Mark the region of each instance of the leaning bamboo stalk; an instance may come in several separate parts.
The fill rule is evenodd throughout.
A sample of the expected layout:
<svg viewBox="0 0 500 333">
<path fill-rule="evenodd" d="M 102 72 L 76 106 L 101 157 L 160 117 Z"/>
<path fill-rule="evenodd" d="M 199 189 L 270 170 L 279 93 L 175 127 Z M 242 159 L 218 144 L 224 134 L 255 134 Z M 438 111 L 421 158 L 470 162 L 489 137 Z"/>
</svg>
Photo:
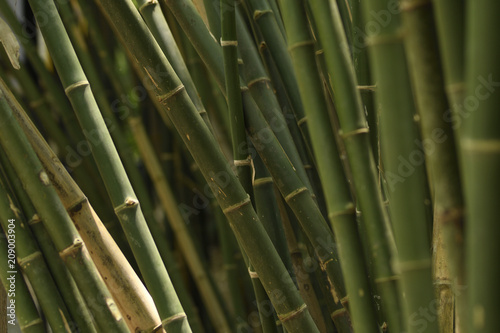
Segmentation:
<svg viewBox="0 0 500 333">
<path fill-rule="evenodd" d="M 374 158 L 369 140 L 369 135 L 353 68 L 346 46 L 347 42 L 342 28 L 338 10 L 335 2 L 311 1 L 312 12 L 318 25 L 319 38 L 324 49 L 330 82 L 335 93 L 334 99 L 341 130 L 339 134 L 343 140 L 349 163 L 357 202 L 363 215 L 363 229 L 367 230 L 367 245 L 371 252 L 374 265 L 375 281 L 378 289 L 386 303 L 385 306 L 390 313 L 397 313 L 398 295 L 395 273 L 391 264 L 393 256 L 389 243 L 388 233 L 386 229 L 388 216 L 382 203 L 382 198 L 375 167 Z"/>
<path fill-rule="evenodd" d="M 129 50 L 142 64 L 141 74 L 147 77 L 159 70 L 167 74 L 163 80 L 155 80 L 153 90 L 163 107 L 161 111 L 169 116 L 198 165 L 229 221 L 237 237 L 258 273 L 279 314 L 286 323 L 290 332 L 317 331 L 293 284 L 263 227 L 257 222 L 258 218 L 250 203 L 249 199 L 223 156 L 214 139 L 196 111 L 185 90 L 148 30 L 131 1 L 121 1 L 119 5 L 113 1 L 101 0 L 99 4 L 118 32 L 121 40 Z M 277 303 L 278 289 L 286 301 Z"/>
<path fill-rule="evenodd" d="M 0 230 L 0 273 L 1 283 L 0 288 L 5 294 L 7 302 L 2 304 L 2 315 L 6 325 L 10 325 L 14 323 L 9 320 L 17 320 L 23 333 L 46 333 L 45 325 L 38 312 L 28 288 L 24 280 L 20 274 L 15 274 L 15 288 L 10 288 L 12 275 L 11 271 L 19 272 L 21 271 L 15 259 L 9 260 L 8 251 L 8 243 L 9 237 Z M 9 298 L 15 297 L 15 316 L 10 316 L 12 306 Z M 11 292 L 15 289 L 15 295 Z M 8 332 L 6 329 L 4 332 Z"/>
<path fill-rule="evenodd" d="M 285 37 L 281 32 L 274 13 L 267 0 L 246 0 L 251 10 L 252 19 L 255 21 L 261 32 L 272 55 L 286 89 L 289 98 L 293 106 L 293 111 L 296 117 L 297 123 L 304 137 L 304 141 L 309 145 L 309 132 L 307 124 L 307 120 L 303 107 L 303 102 L 300 95 L 296 77 L 293 68 L 292 60 L 287 50 Z"/>
<path fill-rule="evenodd" d="M 221 306 L 214 291 L 214 287 L 198 252 L 184 220 L 180 213 L 175 196 L 162 169 L 161 165 L 155 153 L 142 122 L 131 121 L 131 129 L 135 136 L 144 163 L 153 182 L 162 207 L 177 238 L 182 252 L 203 300 L 206 309 L 214 325 L 223 332 L 230 332 L 230 326 Z"/>
<path fill-rule="evenodd" d="M 128 332 L 127 327 L 118 309 L 90 258 L 87 250 L 76 229 L 60 201 L 50 180 L 12 113 L 11 109 L 2 93 L 0 101 L 3 121 L 1 125 L 0 138 L 3 147 L 25 187 L 27 192 L 40 215 L 46 222 L 46 227 L 52 238 L 56 247 L 82 292 L 90 309 L 94 315 L 99 328 L 103 330 L 111 330 L 115 332 Z M 45 204 L 50 201 L 50 205 Z"/>
<path fill-rule="evenodd" d="M 305 9 L 300 1 L 292 0 L 286 3 L 280 2 L 288 38 L 289 47 L 308 119 L 314 129 L 311 133 L 311 139 L 325 194 L 327 201 L 329 217 L 339 245 L 340 261 L 345 279 L 353 327 L 356 332 L 372 332 L 377 330 L 378 324 L 367 274 L 362 246 L 357 232 L 355 211 L 341 160 L 335 141 L 335 137 L 331 126 L 321 80 L 318 74 L 315 58 L 314 43 L 310 35 L 307 21 L 303 13 Z M 331 143 L 325 146 L 325 142 Z"/>
<path fill-rule="evenodd" d="M 0 179 L 0 222 L 4 230 L 9 230 L 10 220 L 14 220 L 13 224 L 15 233 L 15 246 L 17 261 L 21 269 L 18 276 L 21 276 L 21 272 L 25 274 L 34 291 L 41 308 L 47 319 L 51 328 L 55 332 L 70 332 L 76 328 L 70 326 L 72 319 L 46 264 L 43 256 L 29 230 L 29 227 L 14 200 L 8 193 L 6 179 L 2 176 Z"/>
<path fill-rule="evenodd" d="M 17 199 L 27 219 L 27 223 L 33 234 L 36 239 L 31 241 L 38 243 L 44 258 L 46 258 L 47 265 L 61 295 L 68 308 L 70 315 L 76 323 L 77 327 L 82 331 L 87 332 L 95 332 L 94 322 L 82 296 L 73 278 L 62 260 L 58 255 L 57 251 L 50 237 L 34 207 L 25 191 L 22 187 L 22 184 L 4 153 L 0 151 L 0 159 L 5 174 L 12 189 L 13 194 Z"/>
<path fill-rule="evenodd" d="M 102 117 L 88 82 L 65 30 L 54 3 L 35 0 L 31 0 L 30 5 L 35 13 L 45 13 L 51 17 L 47 24 L 40 27 L 42 33 L 64 87 L 65 91 L 73 106 L 80 124 L 91 144 L 93 154 L 98 166 L 119 220 L 123 228 L 143 276 L 154 300 L 165 329 L 170 329 L 174 332 L 191 332 L 188 321 L 172 285 L 147 225 L 132 187 L 124 169 L 105 123 Z"/>
<path fill-rule="evenodd" d="M 134 330 L 138 328 L 147 332 L 160 325 L 161 321 L 154 306 L 153 300 L 134 271 L 113 240 L 83 193 L 77 185 L 24 112 L 8 94 L 9 103 L 13 108 L 14 114 L 27 137 L 37 154 L 56 189 L 59 196 L 72 219 L 87 247 L 93 260 L 96 264 L 101 275 L 105 281 L 120 309 L 127 319 L 128 326 Z M 6 88 L 2 82 L 2 91 Z"/>
<path fill-rule="evenodd" d="M 451 123 L 445 121 L 444 115 L 449 106 L 446 94 L 439 53 L 432 5 L 431 1 L 424 3 L 411 0 L 403 0 L 400 5 L 404 31 L 404 43 L 409 66 L 410 77 L 416 100 L 417 111 L 420 117 L 422 137 L 425 144 L 424 151 L 426 155 L 429 183 L 433 190 L 434 228 L 433 246 L 435 250 L 435 257 L 446 263 L 445 248 L 460 252 L 460 242 L 446 235 L 460 235 L 460 231 L 463 221 L 464 211 L 460 178 L 453 130 Z M 452 280 L 445 264 L 440 263 L 435 271 L 435 280 L 439 287 L 438 292 L 445 296 L 440 296 L 440 315 L 443 322 L 453 317 L 453 311 L 446 304 L 452 296 Z M 410 308 L 414 312 L 421 306 L 425 306 L 429 296 L 422 293 L 406 294 L 409 302 L 416 301 Z M 448 314 L 441 310 L 448 309 Z"/>
<path fill-rule="evenodd" d="M 205 109 L 189 72 L 181 54 L 159 5 L 158 1 L 139 0 L 137 3 L 138 8 L 149 28 L 172 67 L 185 87 L 192 101 L 208 127 L 213 132 L 212 126 L 208 117 L 207 111 Z"/>
<path fill-rule="evenodd" d="M 467 1 L 466 38 L 467 51 L 466 56 L 466 108 L 468 118 L 464 120 L 464 126 L 461 139 L 462 164 L 464 168 L 466 215 L 466 249 L 467 313 L 467 332 L 488 333 L 497 331 L 500 326 L 500 317 L 497 312 L 498 304 L 499 286 L 497 282 L 500 277 L 500 271 L 497 266 L 492 264 L 494 254 L 500 253 L 500 243 L 497 237 L 500 231 L 498 220 L 498 201 L 500 184 L 498 174 L 500 166 L 500 137 L 499 133 L 500 115 L 498 108 L 500 101 L 500 64 L 498 60 L 500 53 L 500 44 L 496 33 L 500 27 L 498 16 L 500 5 L 499 1 Z"/>
<path fill-rule="evenodd" d="M 260 111 L 248 88 L 241 86 L 242 97 L 245 113 L 245 123 L 247 127 L 247 131 L 253 143 L 272 175 L 282 195 L 293 210 L 316 251 L 327 253 L 317 255 L 321 258 L 322 268 L 327 272 L 332 289 L 332 294 L 337 294 L 345 297 L 345 292 L 337 256 L 337 252 L 333 242 L 333 235 L 319 209 L 314 201 L 308 188 L 304 186 L 293 165 L 281 146 L 269 125 Z M 201 19 L 191 4 L 183 1 L 166 1 L 168 5 L 187 34 L 199 54 L 208 66 L 214 63 L 216 67 L 210 68 L 218 84 L 224 82 L 224 75 L 220 65 L 221 61 L 219 56 L 221 51 L 217 43 L 212 40 L 208 42 L 202 38 L 208 34 L 207 29 L 203 30 Z M 193 30 L 193 25 L 200 28 Z"/>
</svg>

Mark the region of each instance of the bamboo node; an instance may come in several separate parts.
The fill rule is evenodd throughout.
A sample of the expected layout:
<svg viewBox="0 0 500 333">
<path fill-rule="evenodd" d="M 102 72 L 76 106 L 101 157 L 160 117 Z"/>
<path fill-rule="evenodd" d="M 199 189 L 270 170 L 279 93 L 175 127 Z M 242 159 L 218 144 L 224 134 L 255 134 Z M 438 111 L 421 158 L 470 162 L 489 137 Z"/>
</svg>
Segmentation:
<svg viewBox="0 0 500 333">
<path fill-rule="evenodd" d="M 339 216 L 346 215 L 355 214 L 356 210 L 355 209 L 354 203 L 350 202 L 346 205 L 346 208 L 340 211 L 332 212 L 328 214 L 328 217 L 330 220 L 335 218 Z"/>
<path fill-rule="evenodd" d="M 180 320 L 186 318 L 186 314 L 184 312 L 173 315 L 167 318 L 162 321 L 162 326 L 165 326 L 177 320 Z"/>
<path fill-rule="evenodd" d="M 240 86 L 240 91 L 243 93 L 248 91 L 249 90 L 248 86 Z"/>
<path fill-rule="evenodd" d="M 142 13 L 143 9 L 144 9 L 149 6 L 156 5 L 158 4 L 158 1 L 156 0 L 147 0 L 143 5 L 139 7 L 139 11 Z"/>
<path fill-rule="evenodd" d="M 346 306 L 349 302 L 349 296 L 347 295 L 345 296 L 344 297 L 340 299 L 340 302 L 345 308 Z M 359 294 L 363 293 L 364 294 L 363 290 L 361 288 Z"/>
<path fill-rule="evenodd" d="M 299 127 L 303 124 L 307 122 L 307 116 L 304 116 L 304 117 L 297 121 L 297 124 Z"/>
<path fill-rule="evenodd" d="M 115 212 L 117 213 L 124 209 L 133 207 L 138 206 L 139 202 L 137 199 L 129 197 L 127 197 L 122 204 L 119 205 L 115 207 Z"/>
<path fill-rule="evenodd" d="M 254 13 L 253 17 L 255 21 L 256 21 L 263 16 L 267 14 L 273 14 L 272 10 L 255 10 Z"/>
<path fill-rule="evenodd" d="M 346 309 L 344 308 L 340 308 L 342 309 L 339 309 L 331 313 L 330 316 L 333 319 L 339 317 L 345 314 L 346 313 Z"/>
<path fill-rule="evenodd" d="M 398 31 L 397 33 L 383 36 L 381 35 L 368 36 L 365 41 L 366 46 L 374 46 L 388 44 L 394 44 L 402 42 L 404 35 L 402 31 Z"/>
<path fill-rule="evenodd" d="M 315 55 L 318 56 L 324 54 L 324 49 L 320 49 L 315 51 Z"/>
<path fill-rule="evenodd" d="M 248 271 L 249 275 L 251 279 L 259 279 L 259 276 L 257 272 L 255 271 L 251 271 L 249 266 Z"/>
<path fill-rule="evenodd" d="M 365 128 L 361 128 L 345 133 L 341 131 L 339 133 L 342 139 L 344 139 L 344 140 L 350 137 L 361 134 L 369 133 L 369 131 L 368 127 L 363 127 Z"/>
<path fill-rule="evenodd" d="M 400 4 L 400 11 L 403 12 L 409 12 L 415 10 L 416 10 L 420 7 L 431 4 L 431 0 L 402 0 Z"/>
<path fill-rule="evenodd" d="M 416 260 L 407 262 L 400 263 L 398 264 L 400 272 L 406 272 L 420 270 L 427 269 L 432 266 L 431 265 L 431 260 L 429 259 L 424 259 L 420 260 Z"/>
<path fill-rule="evenodd" d="M 74 83 L 65 88 L 65 91 L 66 95 L 69 95 L 73 90 L 78 88 L 80 87 L 84 87 L 89 86 L 89 82 L 87 80 L 83 80 Z"/>
<path fill-rule="evenodd" d="M 270 183 L 273 183 L 273 178 L 271 177 L 262 177 L 264 178 L 259 178 L 254 180 L 253 185 L 255 187 Z"/>
<path fill-rule="evenodd" d="M 28 222 L 28 225 L 33 225 L 42 221 L 40 217 L 37 213 L 35 213 Z"/>
<path fill-rule="evenodd" d="M 301 187 L 293 191 L 287 195 L 285 196 L 285 200 L 287 203 L 296 196 L 303 192 L 305 192 L 309 190 L 305 187 Z"/>
<path fill-rule="evenodd" d="M 252 166 L 252 161 L 250 157 L 245 158 L 247 159 L 241 160 L 233 160 L 234 166 L 238 167 L 245 166 Z"/>
<path fill-rule="evenodd" d="M 61 258 L 64 260 L 69 256 L 73 256 L 81 250 L 84 244 L 82 240 L 79 238 L 75 238 L 72 244 L 67 247 L 61 251 L 59 253 Z"/>
<path fill-rule="evenodd" d="M 486 154 L 491 154 L 500 153 L 500 140 L 496 139 L 463 139 L 461 142 L 462 149 L 466 150 L 471 153 Z"/>
<path fill-rule="evenodd" d="M 43 185 L 48 186 L 50 185 L 50 181 L 49 177 L 45 171 L 43 169 L 39 174 L 39 178 Z"/>
<path fill-rule="evenodd" d="M 290 52 L 295 49 L 301 47 L 314 45 L 314 40 L 308 40 L 299 42 L 293 44 L 288 47 L 288 51 L 290 51 Z"/>
<path fill-rule="evenodd" d="M 376 85 L 358 85 L 357 88 L 358 90 L 363 91 L 375 91 L 377 87 Z"/>
<path fill-rule="evenodd" d="M 43 320 L 40 318 L 38 318 L 34 320 L 25 324 L 26 325 L 20 325 L 21 331 L 25 331 L 27 328 L 40 324 L 44 325 L 43 324 Z"/>
<path fill-rule="evenodd" d="M 229 206 L 224 209 L 223 208 L 223 213 L 226 214 L 230 213 L 250 203 L 250 198 L 247 194 L 247 198 L 244 200 L 233 205 Z"/>
<path fill-rule="evenodd" d="M 220 44 L 222 47 L 231 46 L 237 47 L 238 45 L 238 41 L 236 40 L 222 40 L 222 38 L 221 37 Z"/>
<path fill-rule="evenodd" d="M 18 258 L 17 260 L 19 265 L 24 268 L 24 266 L 28 266 L 30 263 L 34 261 L 38 258 L 42 256 L 42 254 L 40 251 L 36 251 L 23 258 Z"/>
<path fill-rule="evenodd" d="M 168 99 L 185 90 L 185 88 L 183 84 L 180 84 L 180 85 L 173 89 L 167 93 L 162 95 L 157 96 L 158 100 L 161 104 L 164 104 Z"/>
<path fill-rule="evenodd" d="M 272 81 L 267 77 L 260 77 L 255 79 L 254 79 L 248 82 L 247 83 L 247 87 L 251 87 L 255 84 L 262 82 L 270 83 Z"/>
<path fill-rule="evenodd" d="M 279 320 L 283 323 L 294 318 L 295 317 L 299 315 L 307 309 L 307 305 L 304 303 L 297 309 L 288 313 L 284 314 L 283 315 L 279 314 L 278 315 Z"/>
</svg>

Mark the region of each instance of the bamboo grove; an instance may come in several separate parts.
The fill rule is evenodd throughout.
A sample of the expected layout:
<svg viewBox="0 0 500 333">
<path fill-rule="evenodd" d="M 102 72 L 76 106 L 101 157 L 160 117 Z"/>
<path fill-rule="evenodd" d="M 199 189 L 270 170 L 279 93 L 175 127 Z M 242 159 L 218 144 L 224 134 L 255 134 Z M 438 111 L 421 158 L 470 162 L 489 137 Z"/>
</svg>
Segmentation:
<svg viewBox="0 0 500 333">
<path fill-rule="evenodd" d="M 500 202 L 500 38 L 500 2 L 491 0 L 21 0 L 0 0 L 0 278 L 0 330 L 17 326 L 23 332 L 115 332 L 396 333 L 497 333 L 500 326 L 500 270 L 497 265 L 500 249 L 497 206 Z"/>
</svg>

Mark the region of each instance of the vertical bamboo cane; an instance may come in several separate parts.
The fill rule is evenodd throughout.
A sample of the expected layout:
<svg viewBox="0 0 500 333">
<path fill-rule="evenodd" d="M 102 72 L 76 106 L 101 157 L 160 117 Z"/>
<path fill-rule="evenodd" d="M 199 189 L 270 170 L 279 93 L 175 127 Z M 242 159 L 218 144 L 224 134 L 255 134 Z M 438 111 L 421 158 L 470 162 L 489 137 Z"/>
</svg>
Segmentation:
<svg viewBox="0 0 500 333">
<path fill-rule="evenodd" d="M 491 264 L 500 251 L 500 243 L 497 238 L 500 231 L 498 220 L 498 204 L 500 180 L 498 173 L 500 166 L 500 114 L 497 109 L 500 102 L 500 64 L 498 60 L 500 53 L 500 44 L 496 33 L 500 27 L 498 16 L 500 5 L 498 1 L 467 1 L 466 34 L 466 78 L 467 90 L 465 102 L 468 119 L 465 119 L 461 143 L 464 171 L 466 207 L 467 207 L 466 243 L 467 295 L 468 309 L 467 314 L 468 332 L 481 333 L 496 332 L 500 326 L 500 317 L 496 311 L 498 304 L 499 286 L 497 282 L 500 278 L 500 271 L 497 266 Z"/>
</svg>

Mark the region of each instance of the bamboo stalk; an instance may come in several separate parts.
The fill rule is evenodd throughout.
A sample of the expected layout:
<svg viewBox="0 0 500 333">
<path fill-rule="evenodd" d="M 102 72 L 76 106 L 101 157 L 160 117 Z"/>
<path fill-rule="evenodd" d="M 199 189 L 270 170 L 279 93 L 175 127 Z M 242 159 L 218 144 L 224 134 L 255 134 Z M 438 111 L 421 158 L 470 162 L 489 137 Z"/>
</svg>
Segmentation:
<svg viewBox="0 0 500 333">
<path fill-rule="evenodd" d="M 463 116 L 460 111 L 466 97 L 465 68 L 465 1 L 433 0 L 434 14 L 437 30 L 446 91 L 451 109 L 445 111 L 443 116 L 447 122 L 451 122 L 454 131 L 455 143 L 458 148 L 463 127 Z M 463 240 L 464 236 L 463 224 L 444 228 L 441 233 L 443 238 L 442 244 L 444 248 L 441 252 L 447 261 L 454 290 L 453 295 L 455 302 L 455 325 L 459 332 L 464 332 L 466 323 L 466 307 L 465 294 L 457 291 L 464 288 L 465 283 L 464 250 Z M 456 152 L 460 156 L 460 149 Z"/>
<path fill-rule="evenodd" d="M 301 130 L 305 142 L 309 145 L 309 132 L 301 98 L 290 55 L 288 54 L 285 37 L 280 30 L 274 13 L 266 0 L 248 0 L 247 2 L 251 10 L 251 14 L 253 19 L 256 23 L 260 30 L 272 55 L 286 89 L 289 98 L 293 106 L 293 110 L 298 125 Z"/>
<path fill-rule="evenodd" d="M 459 235 L 461 226 L 463 222 L 463 207 L 460 177 L 454 139 L 454 135 L 451 124 L 446 122 L 443 116 L 449 106 L 445 90 L 444 81 L 440 60 L 432 5 L 431 1 L 423 3 L 409 0 L 403 0 L 401 4 L 402 19 L 405 32 L 404 41 L 409 67 L 410 77 L 415 94 L 417 108 L 421 123 L 422 138 L 426 144 L 425 149 L 430 186 L 433 190 L 434 226 L 433 248 L 435 248 L 435 257 L 445 259 L 444 248 L 448 248 L 452 251 L 459 249 L 457 241 L 445 234 L 452 234 Z M 435 275 L 436 282 L 439 286 L 438 293 L 446 295 L 439 307 L 443 323 L 453 317 L 453 310 L 445 304 L 452 295 L 451 286 L 452 280 L 446 266 L 442 265 L 436 266 Z M 432 300 L 431 295 L 424 295 L 422 285 L 420 284 L 421 291 L 413 295 L 407 294 L 408 303 L 415 302 L 410 308 L 412 312 L 425 305 Z M 445 241 L 452 241 L 448 246 Z M 443 312 L 444 309 L 448 309 L 447 313 Z M 429 328 L 430 332 L 436 328 Z"/>
<path fill-rule="evenodd" d="M 499 231 L 497 213 L 499 184 L 498 170 L 500 166 L 499 131 L 500 120 L 498 109 L 500 98 L 499 82 L 500 68 L 498 61 L 500 54 L 500 45 L 495 33 L 499 28 L 498 12 L 500 7 L 497 1 L 467 1 L 466 40 L 467 49 L 466 58 L 466 109 L 468 117 L 464 122 L 463 135 L 461 139 L 461 147 L 464 172 L 466 208 L 466 270 L 468 311 L 466 320 L 467 324 L 467 332 L 494 332 L 500 326 L 500 319 L 495 310 L 498 306 L 498 284 L 499 272 L 498 267 L 491 266 L 491 258 L 489 254 L 500 253 L 500 244 L 495 236 Z"/>
<path fill-rule="evenodd" d="M 127 332 L 127 328 L 123 319 L 90 258 L 85 246 L 72 222 L 61 203 L 46 173 L 15 119 L 9 106 L 6 101 L 3 92 L 0 100 L 2 116 L 5 120 L 1 125 L 0 138 L 3 147 L 25 187 L 27 192 L 40 215 L 46 222 L 46 227 L 59 252 L 86 299 L 88 305 L 93 314 L 100 329 L 118 332 Z M 50 205 L 45 204 L 50 201 Z"/>
<path fill-rule="evenodd" d="M 165 328 L 180 332 L 191 332 L 184 312 L 172 285 L 142 213 L 135 195 L 99 110 L 85 75 L 80 65 L 53 2 L 45 3 L 35 0 L 29 2 L 34 12 L 45 12 L 52 17 L 48 24 L 40 27 L 55 64 L 68 97 L 72 103 L 81 126 L 91 144 L 93 154 L 98 166 L 119 220 L 123 228 L 138 264 L 155 303 Z"/>
<path fill-rule="evenodd" d="M 345 46 L 347 42 L 342 29 L 338 9 L 334 1 L 327 2 L 317 1 L 311 1 L 311 8 L 317 24 L 320 39 L 324 49 L 330 82 L 335 93 L 335 104 L 341 129 L 340 134 L 344 143 L 351 171 L 357 202 L 364 217 L 361 221 L 364 222 L 363 228 L 367 231 L 367 245 L 371 252 L 375 274 L 374 278 L 386 309 L 387 313 L 398 313 L 398 294 L 396 282 L 397 278 L 391 265 L 391 261 L 393 257 L 386 228 L 388 218 L 383 203 L 375 169 L 374 158 L 369 141 L 368 132 L 355 77 L 349 54 Z"/>
<path fill-rule="evenodd" d="M 5 297 L 5 304 L 2 300 L 2 320 L 5 320 L 5 332 L 7 332 L 7 325 L 15 325 L 16 318 L 23 333 L 46 333 L 45 325 L 39 314 L 31 296 L 28 288 L 24 280 L 21 275 L 14 274 L 14 281 L 12 277 L 13 274 L 7 272 L 19 272 L 21 271 L 15 259 L 10 259 L 8 255 L 8 245 L 10 237 L 0 231 L 0 276 L 1 280 L 0 293 L 4 293 Z M 11 281 L 15 283 L 11 289 Z M 13 307 L 10 299 L 14 299 Z"/>
<path fill-rule="evenodd" d="M 314 43 L 309 33 L 307 21 L 303 14 L 305 10 L 300 1 L 290 1 L 286 3 L 280 2 L 287 31 L 289 47 L 303 100 L 306 113 L 310 123 L 315 130 L 310 135 L 327 201 L 329 216 L 339 247 L 340 261 L 345 279 L 352 323 L 356 332 L 372 332 L 377 330 L 378 324 L 369 283 L 367 276 L 364 257 L 356 226 L 356 216 L 339 153 L 335 141 L 335 137 L 330 122 L 321 80 L 318 74 L 315 60 Z M 325 141 L 330 143 L 325 148 Z"/>
<path fill-rule="evenodd" d="M 27 278 L 35 293 L 36 297 L 51 328 L 55 332 L 71 332 L 76 330 L 72 319 L 46 264 L 43 256 L 29 230 L 29 227 L 15 202 L 13 198 L 9 196 L 6 189 L 7 184 L 5 177 L 0 177 L 0 222 L 4 230 L 8 230 L 11 219 L 15 233 L 15 248 L 17 260 L 22 272 Z"/>
<path fill-rule="evenodd" d="M 82 296 L 73 278 L 59 255 L 49 235 L 28 196 L 24 190 L 21 182 L 17 176 L 11 164 L 8 160 L 3 151 L 0 151 L 0 160 L 6 177 L 12 189 L 13 194 L 17 199 L 26 219 L 23 223 L 27 223 L 36 240 L 31 240 L 32 243 L 38 243 L 44 258 L 46 259 L 47 265 L 61 295 L 68 308 L 70 314 L 80 331 L 87 332 L 95 332 L 94 322 Z"/>
<path fill-rule="evenodd" d="M 168 115 L 193 156 L 229 221 L 237 237 L 258 273 L 280 316 L 284 319 L 291 332 L 309 331 L 313 332 L 317 331 L 293 284 L 272 244 L 260 223 L 255 223 L 258 219 L 246 194 L 230 168 L 210 133 L 198 115 L 184 88 L 166 60 L 130 1 L 122 1 L 119 6 L 111 1 L 103 0 L 99 2 L 104 12 L 120 34 L 120 38 L 129 50 L 142 64 L 142 75 L 152 75 L 159 70 L 167 75 L 163 79 L 153 81 L 156 85 L 153 90 L 163 106 L 162 112 Z M 284 302 L 278 302 L 278 294 L 285 298 Z"/>
<path fill-rule="evenodd" d="M 146 332 L 151 329 L 159 326 L 161 322 L 150 295 L 107 231 L 87 199 L 50 148 L 23 111 L 11 96 L 7 95 L 8 102 L 13 108 L 14 114 L 33 148 L 36 152 L 57 192 L 72 220 L 89 250 L 91 256 L 111 292 L 121 311 L 125 316 L 128 326 L 134 330 L 138 327 Z M 5 93 L 5 87 L 2 81 L 2 89 Z"/>
</svg>

